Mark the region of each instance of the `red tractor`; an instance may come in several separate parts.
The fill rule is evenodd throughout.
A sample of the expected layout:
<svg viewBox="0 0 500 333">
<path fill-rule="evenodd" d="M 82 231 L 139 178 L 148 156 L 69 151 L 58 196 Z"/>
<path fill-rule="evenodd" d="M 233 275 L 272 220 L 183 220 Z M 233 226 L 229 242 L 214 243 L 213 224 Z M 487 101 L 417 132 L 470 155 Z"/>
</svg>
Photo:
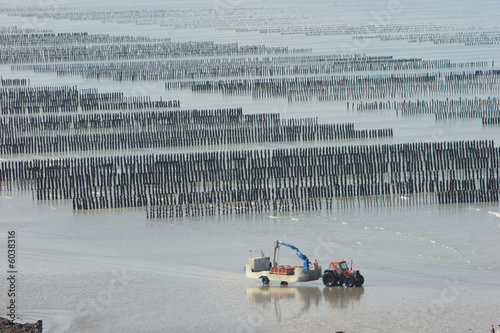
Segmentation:
<svg viewBox="0 0 500 333">
<path fill-rule="evenodd" d="M 331 261 L 329 268 L 325 270 L 322 279 L 325 286 L 342 286 L 343 284 L 347 287 L 358 287 L 362 286 L 364 282 L 364 278 L 358 270 L 352 270 L 352 263 L 351 265 L 351 270 L 343 259 L 342 261 Z"/>
</svg>

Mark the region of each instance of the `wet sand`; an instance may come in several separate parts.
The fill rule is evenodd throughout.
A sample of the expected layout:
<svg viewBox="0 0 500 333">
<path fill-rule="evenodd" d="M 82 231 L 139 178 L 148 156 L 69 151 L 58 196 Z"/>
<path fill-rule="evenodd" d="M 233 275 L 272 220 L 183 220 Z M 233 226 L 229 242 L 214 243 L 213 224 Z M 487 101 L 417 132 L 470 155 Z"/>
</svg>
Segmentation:
<svg viewBox="0 0 500 333">
<path fill-rule="evenodd" d="M 32 207 L 40 218 L 35 222 L 20 218 L 15 227 L 22 235 L 22 251 L 20 308 L 35 312 L 50 332 L 119 330 L 130 331 L 144 330 L 154 332 L 165 328 L 170 331 L 253 331 L 321 329 L 332 328 L 352 333 L 382 326 L 388 332 L 424 330 L 430 332 L 443 328 L 479 330 L 495 318 L 498 308 L 498 258 L 494 255 L 499 249 L 495 242 L 500 224 L 498 206 L 482 205 L 452 207 L 361 209 L 349 212 L 289 214 L 240 218 L 186 218 L 162 222 L 145 222 L 143 210 L 100 211 L 74 214 L 70 207 L 36 205 Z M 300 247 L 301 251 L 326 267 L 329 260 L 352 259 L 354 268 L 361 271 L 366 281 L 362 288 L 325 288 L 320 281 L 281 287 L 275 282 L 266 288 L 257 280 L 245 278 L 244 267 L 252 249 L 272 256 L 272 244 L 275 239 L 286 240 Z M 293 251 L 281 251 L 281 263 L 301 264 Z M 22 215 L 23 205 L 9 204 L 10 210 Z M 471 220 L 482 221 L 471 225 Z"/>
</svg>

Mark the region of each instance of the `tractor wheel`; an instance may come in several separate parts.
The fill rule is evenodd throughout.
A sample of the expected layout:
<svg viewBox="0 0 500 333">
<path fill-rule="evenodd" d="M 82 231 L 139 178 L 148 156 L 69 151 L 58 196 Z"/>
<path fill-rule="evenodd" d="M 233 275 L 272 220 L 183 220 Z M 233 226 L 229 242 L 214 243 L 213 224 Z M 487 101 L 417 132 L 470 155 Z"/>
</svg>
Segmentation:
<svg viewBox="0 0 500 333">
<path fill-rule="evenodd" d="M 357 287 L 361 287 L 364 283 L 364 277 L 361 275 L 359 275 L 358 279 L 356 281 L 356 285 Z"/>
<path fill-rule="evenodd" d="M 335 276 L 335 275 L 330 272 L 327 272 L 326 274 L 325 272 L 322 279 L 325 286 L 333 286 L 337 285 L 337 280 Z"/>
<path fill-rule="evenodd" d="M 270 281 L 268 277 L 267 276 L 263 276 L 262 279 L 262 283 L 266 285 L 269 284 Z"/>
<path fill-rule="evenodd" d="M 350 275 L 346 275 L 344 279 L 344 283 L 346 287 L 354 287 L 355 285 L 355 279 Z"/>
</svg>

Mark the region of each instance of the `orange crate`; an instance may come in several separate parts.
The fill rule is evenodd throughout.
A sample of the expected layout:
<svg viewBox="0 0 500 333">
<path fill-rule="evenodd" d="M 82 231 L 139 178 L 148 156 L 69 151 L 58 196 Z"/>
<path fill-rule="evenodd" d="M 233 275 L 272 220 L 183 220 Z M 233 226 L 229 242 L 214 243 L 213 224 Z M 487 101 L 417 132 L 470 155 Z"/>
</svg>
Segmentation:
<svg viewBox="0 0 500 333">
<path fill-rule="evenodd" d="M 295 267 L 289 266 L 279 266 L 277 267 L 272 267 L 270 272 L 272 273 L 270 274 L 285 275 L 293 275 Z"/>
</svg>

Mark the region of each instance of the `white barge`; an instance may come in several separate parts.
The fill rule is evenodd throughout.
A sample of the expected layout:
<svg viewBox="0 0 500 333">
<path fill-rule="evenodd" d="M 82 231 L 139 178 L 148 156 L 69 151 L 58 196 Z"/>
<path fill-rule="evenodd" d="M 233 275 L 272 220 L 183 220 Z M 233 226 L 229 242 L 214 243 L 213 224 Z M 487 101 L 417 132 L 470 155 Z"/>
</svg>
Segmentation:
<svg viewBox="0 0 500 333">
<path fill-rule="evenodd" d="M 280 241 L 275 241 L 274 261 L 271 263 L 270 257 L 263 256 L 255 258 L 250 258 L 248 263 L 246 265 L 246 277 L 261 279 L 263 284 L 267 284 L 271 281 L 281 281 L 282 283 L 295 282 L 304 282 L 318 280 L 322 275 L 322 270 L 316 261 L 313 263 L 294 246 Z M 282 244 L 296 250 L 298 257 L 304 260 L 304 266 L 278 265 L 279 248 Z"/>
</svg>

